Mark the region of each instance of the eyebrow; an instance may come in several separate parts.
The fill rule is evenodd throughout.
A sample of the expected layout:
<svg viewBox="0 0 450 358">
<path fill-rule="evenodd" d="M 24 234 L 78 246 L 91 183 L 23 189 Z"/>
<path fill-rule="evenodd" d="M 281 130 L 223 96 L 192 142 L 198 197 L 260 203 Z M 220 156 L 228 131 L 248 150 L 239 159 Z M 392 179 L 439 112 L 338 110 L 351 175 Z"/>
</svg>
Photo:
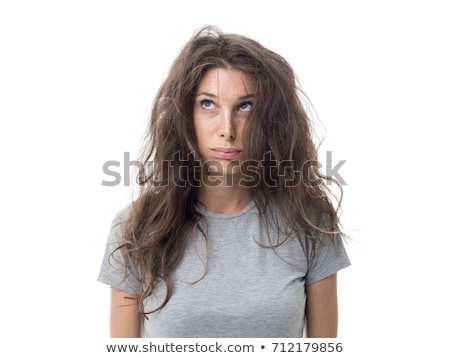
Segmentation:
<svg viewBox="0 0 450 358">
<path fill-rule="evenodd" d="M 247 94 L 249 95 L 245 95 L 238 98 L 238 101 L 241 101 L 250 99 L 255 97 L 255 94 Z M 218 97 L 214 94 L 206 92 L 201 92 L 196 95 L 196 97 L 198 97 L 202 95 L 208 96 L 213 98 L 217 98 Z"/>
</svg>

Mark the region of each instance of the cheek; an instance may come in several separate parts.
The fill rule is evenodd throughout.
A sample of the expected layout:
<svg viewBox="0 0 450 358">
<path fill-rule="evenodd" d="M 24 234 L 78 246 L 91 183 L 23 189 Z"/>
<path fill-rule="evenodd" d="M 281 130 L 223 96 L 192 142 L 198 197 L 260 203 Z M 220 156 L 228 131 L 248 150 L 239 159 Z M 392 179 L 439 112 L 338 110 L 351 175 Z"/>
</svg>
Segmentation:
<svg viewBox="0 0 450 358">
<path fill-rule="evenodd" d="M 205 140 L 206 137 L 207 139 L 207 132 L 206 134 L 207 128 L 206 129 L 204 125 L 202 125 L 200 121 L 198 121 L 194 120 L 193 124 L 195 137 L 197 141 L 198 146 L 201 148 Z"/>
<path fill-rule="evenodd" d="M 212 135 L 208 132 L 206 128 L 201 129 L 200 127 L 198 132 L 196 132 L 196 135 L 197 141 L 199 148 L 201 148 L 207 146 L 210 141 Z"/>
<path fill-rule="evenodd" d="M 211 135 L 211 134 L 214 130 L 214 125 L 215 125 L 213 121 L 205 119 L 206 118 L 197 117 L 195 119 L 194 117 L 193 125 L 196 136 L 205 138 Z"/>
<path fill-rule="evenodd" d="M 198 114 L 197 116 L 195 111 L 194 110 L 193 117 L 193 127 L 195 135 L 198 139 L 199 133 L 201 133 L 200 122 L 198 119 Z"/>
</svg>

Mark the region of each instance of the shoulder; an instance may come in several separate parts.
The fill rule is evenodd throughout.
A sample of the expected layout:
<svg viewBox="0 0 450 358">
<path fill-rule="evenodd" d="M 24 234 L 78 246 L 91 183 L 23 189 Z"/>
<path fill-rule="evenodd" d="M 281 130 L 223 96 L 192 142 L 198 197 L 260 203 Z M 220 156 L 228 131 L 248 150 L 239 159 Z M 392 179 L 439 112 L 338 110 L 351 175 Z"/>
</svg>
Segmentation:
<svg viewBox="0 0 450 358">
<path fill-rule="evenodd" d="M 116 227 L 124 225 L 129 219 L 132 211 L 133 203 L 129 203 L 124 206 L 116 213 L 111 222 L 111 229 L 115 228 Z"/>
</svg>

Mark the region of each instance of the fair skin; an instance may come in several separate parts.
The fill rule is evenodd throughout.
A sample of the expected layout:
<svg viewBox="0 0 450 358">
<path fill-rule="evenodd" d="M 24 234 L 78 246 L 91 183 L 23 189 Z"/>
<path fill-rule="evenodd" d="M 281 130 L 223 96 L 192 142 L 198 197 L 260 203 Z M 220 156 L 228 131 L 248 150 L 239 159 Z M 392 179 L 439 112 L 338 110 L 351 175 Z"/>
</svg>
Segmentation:
<svg viewBox="0 0 450 358">
<path fill-rule="evenodd" d="M 228 215 L 231 215 L 244 209 L 252 199 L 251 195 L 246 189 L 239 185 L 240 174 L 239 165 L 245 158 L 245 148 L 242 136 L 245 123 L 255 97 L 255 83 L 249 76 L 240 71 L 229 68 L 215 68 L 207 71 L 199 84 L 195 99 L 193 115 L 193 122 L 199 150 L 203 162 L 207 168 L 204 172 L 203 184 L 199 192 L 199 201 L 205 205 L 207 210 Z M 337 299 L 337 275 L 334 274 L 320 281 L 306 286 L 307 303 L 305 335 L 312 338 L 319 337 L 337 337 L 338 312 Z M 140 332 L 142 320 L 137 311 L 136 301 L 124 299 L 131 294 L 112 288 L 111 315 L 111 337 L 140 337 Z"/>
<path fill-rule="evenodd" d="M 204 164 L 208 169 L 208 173 L 205 173 L 202 186 L 199 193 L 199 201 L 205 205 L 207 210 L 224 214 L 232 214 L 241 210 L 251 201 L 251 195 L 246 189 L 239 185 L 240 173 L 239 167 L 241 162 L 246 159 L 242 135 L 246 119 L 251 109 L 255 91 L 254 81 L 247 75 L 239 71 L 222 68 L 216 68 L 207 71 L 199 84 L 195 99 L 193 115 L 193 122 L 200 154 Z"/>
<path fill-rule="evenodd" d="M 307 305 L 306 312 L 305 336 L 311 338 L 333 338 L 337 337 L 338 321 L 337 285 L 337 274 L 335 273 L 315 283 L 306 286 Z"/>
<path fill-rule="evenodd" d="M 142 316 L 138 313 L 137 301 L 128 299 L 125 297 L 135 297 L 135 296 L 113 287 L 111 291 L 110 320 L 110 334 L 111 338 L 141 338 L 141 330 Z"/>
</svg>

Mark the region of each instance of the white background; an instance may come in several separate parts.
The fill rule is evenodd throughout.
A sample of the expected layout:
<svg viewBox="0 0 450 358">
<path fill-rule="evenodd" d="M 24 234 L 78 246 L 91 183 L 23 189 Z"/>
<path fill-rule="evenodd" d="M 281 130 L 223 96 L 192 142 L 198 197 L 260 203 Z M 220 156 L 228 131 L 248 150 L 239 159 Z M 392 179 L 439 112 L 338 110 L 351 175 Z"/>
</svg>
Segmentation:
<svg viewBox="0 0 450 358">
<path fill-rule="evenodd" d="M 343 222 L 353 239 L 347 246 L 353 265 L 339 273 L 340 336 L 349 346 L 360 347 L 362 356 L 375 357 L 382 351 L 401 353 L 442 352 L 433 356 L 444 356 L 444 333 L 448 333 L 448 227 L 448 141 L 450 61 L 449 46 L 450 21 L 445 1 L 192 1 L 1 1 L 0 6 L 1 226 L 1 268 L 0 324 L 3 350 L 10 356 L 25 356 L 24 352 L 58 352 L 63 356 L 79 356 L 81 348 L 95 347 L 108 338 L 109 289 L 96 280 L 111 219 L 130 197 L 130 186 L 102 187 L 101 181 L 111 179 L 102 172 L 103 163 L 112 159 L 122 162 L 125 151 L 135 158 L 147 119 L 148 108 L 172 60 L 196 29 L 206 24 L 216 24 L 226 32 L 236 32 L 252 37 L 290 61 L 327 132 L 323 149 L 333 151 L 333 161 L 347 160 L 339 173 L 346 180 Z"/>
</svg>

